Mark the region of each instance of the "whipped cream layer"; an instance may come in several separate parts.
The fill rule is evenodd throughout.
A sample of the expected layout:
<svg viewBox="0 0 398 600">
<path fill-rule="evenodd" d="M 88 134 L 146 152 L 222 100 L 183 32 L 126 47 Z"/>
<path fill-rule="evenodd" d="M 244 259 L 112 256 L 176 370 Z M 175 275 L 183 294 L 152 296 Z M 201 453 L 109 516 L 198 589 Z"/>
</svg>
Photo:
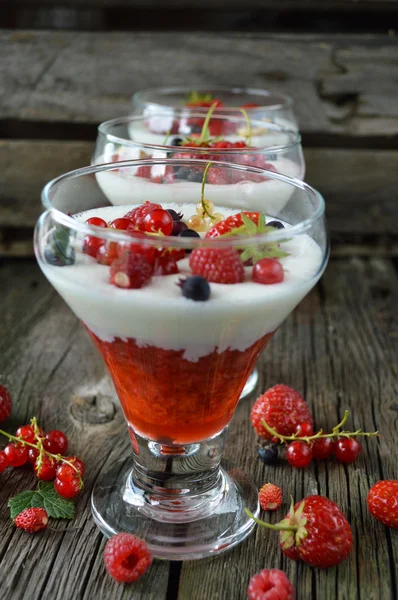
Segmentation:
<svg viewBox="0 0 398 600">
<path fill-rule="evenodd" d="M 118 170 L 98 172 L 96 176 L 97 181 L 104 194 L 113 205 L 125 205 L 133 202 L 138 204 L 147 200 L 152 202 L 169 203 L 195 203 L 200 199 L 201 189 L 201 183 L 184 180 L 177 180 L 172 183 L 156 183 L 142 177 L 137 177 L 132 174 L 132 167 Z M 247 180 L 235 184 L 221 185 L 206 183 L 205 190 L 205 197 L 216 205 L 221 205 L 238 210 L 247 210 L 263 212 L 273 215 L 280 212 L 290 199 L 295 190 L 294 186 L 276 179 L 269 179 L 258 183 Z M 302 176 L 301 167 L 292 161 L 284 158 L 270 162 L 279 172 L 297 178 Z M 161 164 L 152 166 L 151 173 L 153 177 L 164 176 L 166 166 Z M 165 153 L 159 151 L 153 153 L 153 158 L 164 158 Z M 104 156 L 95 161 L 100 164 L 108 161 Z"/>
<path fill-rule="evenodd" d="M 321 275 L 322 250 L 312 238 L 304 234 L 292 238 L 282 246 L 291 255 L 280 260 L 285 270 L 284 282 L 271 285 L 263 285 L 251 281 L 251 267 L 245 267 L 245 281 L 238 284 L 224 284 L 210 283 L 211 291 L 210 299 L 205 302 L 197 302 L 184 298 L 178 285 L 179 279 L 191 275 L 188 258 L 178 262 L 180 274 L 153 277 L 148 285 L 139 289 L 120 289 L 109 283 L 110 267 L 98 264 L 93 258 L 76 251 L 76 261 L 72 266 L 56 267 L 40 261 L 40 265 L 45 275 L 76 314 L 100 339 L 111 342 L 117 337 L 122 339 L 133 338 L 139 346 L 149 345 L 168 350 L 183 350 L 185 359 L 194 362 L 216 349 L 219 353 L 229 348 L 243 351 L 266 334 L 276 329 L 314 285 Z M 95 209 L 75 216 L 80 221 L 84 221 L 91 216 L 99 216 L 108 221 L 123 215 L 134 207 L 130 206 Z M 165 207 L 184 212 L 184 218 L 188 218 L 193 212 L 193 206 L 171 204 Z M 222 207 L 216 207 L 227 216 L 236 212 Z"/>
</svg>

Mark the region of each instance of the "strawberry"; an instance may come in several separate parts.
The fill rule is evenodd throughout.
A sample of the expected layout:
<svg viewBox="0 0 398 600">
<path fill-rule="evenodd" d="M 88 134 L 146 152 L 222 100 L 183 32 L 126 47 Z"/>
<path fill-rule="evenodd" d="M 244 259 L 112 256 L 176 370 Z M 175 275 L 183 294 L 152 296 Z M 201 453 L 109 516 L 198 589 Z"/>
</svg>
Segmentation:
<svg viewBox="0 0 398 600">
<path fill-rule="evenodd" d="M 270 483 L 267 483 L 262 486 L 259 491 L 259 498 L 260 504 L 262 509 L 272 511 L 276 510 L 280 507 L 282 503 L 283 497 L 281 489 L 277 486 Z"/>
<path fill-rule="evenodd" d="M 293 507 L 293 501 L 287 516 L 280 522 L 274 525 L 256 519 L 257 523 L 267 528 L 280 531 L 280 546 L 284 555 L 293 560 L 302 560 L 312 567 L 325 568 L 334 566 L 346 559 L 351 550 L 353 541 L 351 527 L 337 505 L 327 498 L 316 495 L 312 495 L 305 498 Z"/>
<path fill-rule="evenodd" d="M 141 231 L 145 231 L 145 227 L 143 223 L 145 216 L 150 212 L 155 209 L 160 209 L 163 207 L 159 204 L 157 204 L 146 201 L 146 202 L 127 212 L 124 216 L 132 221 L 132 226 Z"/>
<path fill-rule="evenodd" d="M 398 480 L 381 480 L 370 489 L 367 499 L 368 508 L 370 513 L 379 521 L 391 528 L 398 529 Z"/>
<path fill-rule="evenodd" d="M 189 260 L 189 264 L 193 274 L 202 276 L 210 282 L 229 284 L 233 284 L 242 282 L 244 278 L 244 268 L 238 252 L 232 248 L 219 249 L 203 248 L 196 248 L 191 254 Z"/>
<path fill-rule="evenodd" d="M 46 528 L 48 523 L 48 516 L 46 510 L 42 508 L 27 508 L 20 513 L 14 520 L 15 525 L 19 528 L 23 529 L 29 533 L 34 533 Z"/>
<path fill-rule="evenodd" d="M 251 412 L 251 422 L 258 436 L 264 438 L 271 440 L 272 436 L 263 426 L 262 421 L 264 419 L 270 427 L 276 430 L 279 434 L 288 436 L 294 434 L 301 423 L 305 422 L 313 426 L 313 419 L 309 408 L 300 394 L 292 388 L 282 384 L 278 384 L 268 390 L 256 400 Z"/>
<path fill-rule="evenodd" d="M 243 226 L 242 213 L 237 213 L 228 217 L 224 220 L 216 224 L 207 232 L 205 237 L 216 237 L 230 233 L 234 229 Z M 260 213 L 256 212 L 249 212 L 245 211 L 244 214 L 252 221 L 257 225 L 259 221 Z M 207 180 L 209 181 L 209 175 L 214 170 L 210 168 L 208 174 Z M 223 168 L 218 170 L 223 171 Z"/>
</svg>

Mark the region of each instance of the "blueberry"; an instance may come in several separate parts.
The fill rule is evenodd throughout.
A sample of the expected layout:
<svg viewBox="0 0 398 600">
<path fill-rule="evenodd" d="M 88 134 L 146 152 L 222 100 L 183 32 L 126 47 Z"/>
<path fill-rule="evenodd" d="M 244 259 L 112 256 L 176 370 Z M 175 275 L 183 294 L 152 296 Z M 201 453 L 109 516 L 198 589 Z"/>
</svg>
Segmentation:
<svg viewBox="0 0 398 600">
<path fill-rule="evenodd" d="M 181 232 L 179 235 L 181 237 L 185 237 L 200 238 L 200 237 L 199 233 L 191 229 L 186 229 L 182 231 Z"/>
<path fill-rule="evenodd" d="M 183 143 L 183 139 L 179 137 L 176 137 L 172 139 L 170 143 L 171 146 L 179 146 Z"/>
<path fill-rule="evenodd" d="M 264 464 L 269 465 L 275 465 L 277 461 L 278 457 L 278 450 L 277 448 L 274 444 L 273 446 L 263 447 L 259 447 L 258 450 L 258 455 L 260 459 Z"/>
<path fill-rule="evenodd" d="M 273 227 L 277 229 L 283 229 L 284 227 L 284 226 L 280 221 L 274 220 L 266 224 L 268 228 L 268 226 Z"/>
<path fill-rule="evenodd" d="M 170 215 L 172 217 L 173 221 L 179 221 L 183 218 L 183 214 L 182 213 L 178 213 L 172 209 L 168 209 L 167 211 Z"/>
<path fill-rule="evenodd" d="M 189 175 L 190 175 L 191 171 L 189 168 L 185 167 L 176 167 L 175 170 L 175 177 L 178 179 L 188 179 Z"/>
<path fill-rule="evenodd" d="M 203 178 L 203 172 L 201 171 L 190 171 L 188 176 L 188 180 L 193 182 L 197 182 L 201 183 Z"/>
<path fill-rule="evenodd" d="M 174 221 L 173 224 L 173 228 L 171 234 L 173 236 L 180 236 L 184 231 L 188 229 L 188 226 L 182 221 Z"/>
<path fill-rule="evenodd" d="M 205 301 L 209 299 L 210 295 L 210 287 L 208 281 L 204 277 L 198 276 L 192 276 L 181 282 L 181 287 L 183 296 L 189 299 L 196 301 Z"/>
</svg>

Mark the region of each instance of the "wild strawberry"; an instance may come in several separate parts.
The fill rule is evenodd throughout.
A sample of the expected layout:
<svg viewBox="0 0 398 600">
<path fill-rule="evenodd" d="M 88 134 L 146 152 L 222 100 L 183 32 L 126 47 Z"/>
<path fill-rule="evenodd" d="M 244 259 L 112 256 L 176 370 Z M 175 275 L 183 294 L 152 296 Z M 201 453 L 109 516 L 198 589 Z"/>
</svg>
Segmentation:
<svg viewBox="0 0 398 600">
<path fill-rule="evenodd" d="M 264 569 L 257 574 L 251 577 L 247 591 L 248 600 L 294 600 L 294 588 L 283 571 L 275 569 Z"/>
<path fill-rule="evenodd" d="M 136 581 L 145 573 L 152 563 L 152 557 L 147 545 L 144 541 L 131 534 L 125 533 L 119 533 L 108 540 L 105 547 L 104 556 L 105 566 L 108 572 L 116 581 L 121 582 L 130 583 Z"/>
<path fill-rule="evenodd" d="M 35 533 L 46 528 L 48 523 L 48 516 L 46 510 L 42 508 L 27 508 L 14 518 L 14 522 L 17 527 L 22 529 L 29 533 Z"/>
<path fill-rule="evenodd" d="M 259 498 L 260 504 L 262 509 L 272 511 L 277 510 L 281 506 L 283 497 L 281 489 L 277 486 L 270 483 L 267 483 L 262 486 L 259 491 Z"/>
<path fill-rule="evenodd" d="M 271 440 L 272 436 L 265 428 L 262 423 L 263 418 L 268 425 L 279 433 L 286 436 L 293 435 L 301 423 L 306 422 L 313 426 L 313 419 L 309 408 L 299 393 L 288 386 L 282 384 L 278 384 L 268 390 L 261 396 L 257 400 L 253 406 L 251 413 L 251 422 L 257 434 L 261 437 Z"/>
<path fill-rule="evenodd" d="M 0 422 L 4 421 L 10 416 L 12 408 L 12 401 L 11 396 L 8 391 L 4 386 L 0 385 Z"/>
<path fill-rule="evenodd" d="M 368 508 L 373 517 L 389 527 L 396 529 L 398 529 L 398 480 L 382 480 L 375 484 L 370 490 L 367 499 Z"/>
<path fill-rule="evenodd" d="M 224 234 L 229 233 L 234 229 L 241 227 L 243 224 L 242 216 L 241 213 L 237 213 L 228 217 L 224 220 L 214 225 L 207 233 L 205 237 L 217 237 Z M 250 212 L 244 211 L 244 214 L 252 221 L 257 225 L 260 217 L 260 213 L 256 212 Z M 209 172 L 210 173 L 212 169 L 210 167 Z"/>
<path fill-rule="evenodd" d="M 243 281 L 244 277 L 244 268 L 238 252 L 232 248 L 213 249 L 209 248 L 196 248 L 191 254 L 189 260 L 190 267 L 194 275 L 200 275 L 205 278 L 210 282 L 229 284 L 235 284 Z"/>
<path fill-rule="evenodd" d="M 159 204 L 157 204 L 146 201 L 145 203 L 138 206 L 130 211 L 129 211 L 123 216 L 129 219 L 133 222 L 133 226 L 139 230 L 145 231 L 145 227 L 143 221 L 146 215 L 151 211 L 155 209 L 160 209 L 163 207 Z"/>
<path fill-rule="evenodd" d="M 144 256 L 137 254 L 127 254 L 122 258 L 118 258 L 112 262 L 110 273 L 110 283 L 120 288 L 133 289 L 141 288 L 144 285 L 149 282 L 152 275 L 152 267 L 145 258 Z"/>
</svg>

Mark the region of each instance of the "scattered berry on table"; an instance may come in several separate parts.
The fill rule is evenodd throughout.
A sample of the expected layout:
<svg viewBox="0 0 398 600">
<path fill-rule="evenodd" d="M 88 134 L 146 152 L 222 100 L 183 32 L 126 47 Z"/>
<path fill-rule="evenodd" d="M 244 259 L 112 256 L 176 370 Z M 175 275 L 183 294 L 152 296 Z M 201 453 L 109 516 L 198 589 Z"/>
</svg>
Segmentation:
<svg viewBox="0 0 398 600">
<path fill-rule="evenodd" d="M 283 268 L 281 264 L 277 259 L 273 258 L 263 258 L 254 265 L 252 274 L 252 278 L 254 282 L 262 284 L 274 284 L 282 282 L 284 278 L 284 272 Z"/>
<path fill-rule="evenodd" d="M 24 530 L 29 533 L 35 533 L 46 528 L 48 523 L 48 516 L 46 510 L 42 508 L 27 508 L 20 513 L 14 520 L 15 525 L 19 528 Z"/>
<path fill-rule="evenodd" d="M 7 445 L 4 449 L 5 454 L 6 454 L 9 465 L 13 467 L 19 467 L 23 465 L 27 462 L 28 456 L 28 451 L 27 446 L 23 445 L 20 443 L 16 443 L 12 442 Z"/>
<path fill-rule="evenodd" d="M 66 435 L 61 431 L 57 430 L 53 430 L 46 433 L 43 443 L 44 448 L 49 452 L 55 454 L 59 454 L 63 455 L 66 454 L 68 447 L 68 439 Z"/>
<path fill-rule="evenodd" d="M 312 454 L 314 459 L 319 460 L 324 460 L 332 456 L 334 452 L 335 447 L 335 443 L 332 438 L 320 438 L 315 440 L 312 444 Z"/>
<path fill-rule="evenodd" d="M 125 214 L 124 216 L 132 221 L 134 227 L 142 231 L 145 231 L 145 227 L 143 223 L 145 216 L 150 212 L 155 209 L 162 209 L 162 206 L 159 204 L 151 203 L 147 200 L 145 203 L 133 209 Z M 143 167 L 149 169 L 149 175 L 151 167 Z"/>
<path fill-rule="evenodd" d="M 309 444 L 302 441 L 294 441 L 287 446 L 286 453 L 286 458 L 290 465 L 296 468 L 304 468 L 309 465 L 312 459 L 312 450 Z"/>
<path fill-rule="evenodd" d="M 281 221 L 274 220 L 267 223 L 267 226 L 276 228 L 277 229 L 283 229 L 284 227 L 283 223 L 279 222 Z"/>
<path fill-rule="evenodd" d="M 61 481 L 60 479 L 56 478 L 54 482 L 54 487 L 57 493 L 62 497 L 69 499 L 73 498 L 79 493 L 80 489 L 80 483 L 78 478 L 73 478 L 68 481 Z"/>
<path fill-rule="evenodd" d="M 56 475 L 57 465 L 57 461 L 52 457 L 44 453 L 39 463 L 39 457 L 36 461 L 34 465 L 34 471 L 38 479 L 44 481 L 51 481 L 55 479 Z"/>
<path fill-rule="evenodd" d="M 9 463 L 8 462 L 7 456 L 2 449 L 1 451 L 0 449 L 0 473 L 3 473 L 7 467 Z"/>
<path fill-rule="evenodd" d="M 275 569 L 264 569 L 257 574 L 251 577 L 247 591 L 248 600 L 294 600 L 295 591 L 292 585 L 283 571 Z"/>
<path fill-rule="evenodd" d="M 196 301 L 205 301 L 209 299 L 211 290 L 208 281 L 203 277 L 198 275 L 196 276 L 192 276 L 180 281 L 180 285 L 182 292 L 183 296 L 189 299 Z"/>
<path fill-rule="evenodd" d="M 150 281 L 152 274 L 152 267 L 145 258 L 144 256 L 137 254 L 127 254 L 122 258 L 118 258 L 112 262 L 110 270 L 110 283 L 118 287 L 128 289 L 135 289 L 140 288 Z"/>
<path fill-rule="evenodd" d="M 206 278 L 210 282 L 229 284 L 234 284 L 242 282 L 244 278 L 244 268 L 238 252 L 232 248 L 213 249 L 211 248 L 197 248 L 190 254 L 189 264 L 194 275 L 200 275 Z"/>
<path fill-rule="evenodd" d="M 304 423 L 299 424 L 296 430 L 297 435 L 301 437 L 308 437 L 313 435 L 313 426 L 312 424 L 307 422 L 302 422 Z"/>
<path fill-rule="evenodd" d="M 0 385 L 0 422 L 4 421 L 10 416 L 12 408 L 12 401 L 11 396 L 8 391 L 4 386 Z"/>
<path fill-rule="evenodd" d="M 377 520 L 391 528 L 398 529 L 398 480 L 382 480 L 375 484 L 370 490 L 368 494 L 367 501 L 369 511 Z"/>
<path fill-rule="evenodd" d="M 143 224 L 146 232 L 160 232 L 165 235 L 171 235 L 173 228 L 173 220 L 171 216 L 168 211 L 160 208 L 161 209 L 154 209 L 148 212 L 145 216 L 143 220 Z"/>
<path fill-rule="evenodd" d="M 339 438 L 335 445 L 335 456 L 340 462 L 348 464 L 354 462 L 361 453 L 362 449 L 360 442 L 354 438 Z"/>
<path fill-rule="evenodd" d="M 272 511 L 276 510 L 280 507 L 282 503 L 283 497 L 281 489 L 277 486 L 271 483 L 267 483 L 262 486 L 259 491 L 259 498 L 260 504 L 262 509 Z"/>
<path fill-rule="evenodd" d="M 276 464 L 278 459 L 278 449 L 276 445 L 265 447 L 260 446 L 258 449 L 258 455 L 261 461 L 265 464 L 270 466 Z"/>
<path fill-rule="evenodd" d="M 253 406 L 251 413 L 251 421 L 254 428 L 259 437 L 265 438 L 271 440 L 272 436 L 265 428 L 262 422 L 263 418 L 267 424 L 281 434 L 289 436 L 294 434 L 301 423 L 306 422 L 313 424 L 313 419 L 309 408 L 299 393 L 290 387 L 283 384 L 278 384 L 268 390 L 261 396 L 257 400 Z"/>
<path fill-rule="evenodd" d="M 131 534 L 125 533 L 119 533 L 108 540 L 105 547 L 104 556 L 105 567 L 110 575 L 118 582 L 131 583 L 138 580 L 147 570 L 150 566 L 152 562 L 152 557 L 147 545 L 144 541 Z"/>
</svg>

